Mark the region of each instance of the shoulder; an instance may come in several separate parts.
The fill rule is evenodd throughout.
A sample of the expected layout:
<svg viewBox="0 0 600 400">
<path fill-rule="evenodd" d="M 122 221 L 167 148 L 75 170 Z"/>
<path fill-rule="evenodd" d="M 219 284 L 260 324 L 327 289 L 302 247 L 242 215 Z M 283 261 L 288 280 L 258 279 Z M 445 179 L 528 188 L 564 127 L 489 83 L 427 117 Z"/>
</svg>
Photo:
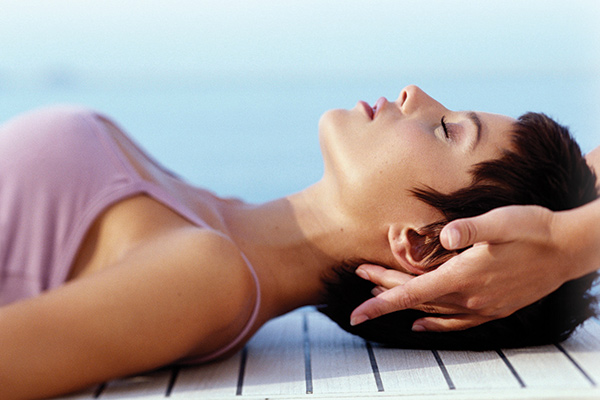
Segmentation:
<svg viewBox="0 0 600 400">
<path fill-rule="evenodd" d="M 249 298 L 255 295 L 256 289 L 252 274 L 239 248 L 231 239 L 219 232 L 210 229 L 184 228 L 169 234 L 170 239 L 160 239 L 164 245 L 168 246 L 178 260 L 178 269 L 183 269 L 182 273 L 191 275 L 202 281 L 197 284 L 203 288 L 204 295 L 216 300 L 223 306 L 227 305 L 235 309 L 237 304 L 242 309 Z"/>
<path fill-rule="evenodd" d="M 589 165 L 595 170 L 596 174 L 596 175 L 600 175 L 600 146 L 598 146 L 586 155 L 586 159 Z"/>
<path fill-rule="evenodd" d="M 178 248 L 186 250 L 182 255 L 199 268 L 204 270 L 208 269 L 217 272 L 223 271 L 234 272 L 239 269 L 241 272 L 246 271 L 250 274 L 240 250 L 234 242 L 228 237 L 220 232 L 209 229 L 192 227 L 180 229 L 176 232 L 171 233 L 171 242 L 176 243 Z"/>
<path fill-rule="evenodd" d="M 177 262 L 177 266 L 172 266 L 179 269 L 186 269 L 192 274 L 208 280 L 211 286 L 217 288 L 235 285 L 237 289 L 245 291 L 253 289 L 252 275 L 240 250 L 232 240 L 222 233 L 209 229 L 202 229 L 194 227 L 187 227 L 175 230 L 155 238 L 147 246 L 151 248 L 162 249 L 158 252 L 168 252 Z"/>
<path fill-rule="evenodd" d="M 255 301 L 248 301 L 255 298 L 257 294 L 257 288 L 249 265 L 236 244 L 228 237 L 218 232 L 207 230 L 202 230 L 194 233 L 190 233 L 189 252 L 193 257 L 197 257 L 196 265 L 203 275 L 211 280 L 212 284 L 211 296 L 218 300 L 223 312 L 229 311 L 230 318 L 241 318 L 245 320 L 244 314 L 249 313 Z M 219 318 L 224 319 L 224 315 L 219 313 Z"/>
<path fill-rule="evenodd" d="M 257 300 L 258 290 L 251 272 L 240 250 L 233 241 L 221 233 L 209 230 L 189 229 L 173 235 L 173 241 L 177 243 L 179 264 L 176 268 L 185 278 L 181 279 L 189 289 L 195 292 L 197 296 L 191 295 L 196 301 L 196 310 L 191 310 L 187 317 L 191 327 L 196 325 L 198 332 L 203 332 L 197 346 L 189 354 L 193 356 L 202 355 L 223 347 L 230 343 L 245 327 L 254 309 Z M 203 313 L 197 313 L 201 309 Z"/>
<path fill-rule="evenodd" d="M 113 267 L 90 276 L 88 281 L 95 280 L 94 286 L 103 285 L 99 292 L 108 290 L 121 296 L 120 307 L 130 309 L 124 315 L 142 314 L 154 341 L 161 343 L 161 351 L 169 354 L 170 361 L 191 355 L 205 354 L 220 348 L 237 336 L 243 329 L 253 310 L 257 293 L 252 276 L 237 246 L 226 236 L 216 231 L 191 227 L 183 227 L 157 235 L 135 247 Z M 144 311 L 135 311 L 141 306 Z M 121 324 L 130 324 L 129 319 Z"/>
</svg>

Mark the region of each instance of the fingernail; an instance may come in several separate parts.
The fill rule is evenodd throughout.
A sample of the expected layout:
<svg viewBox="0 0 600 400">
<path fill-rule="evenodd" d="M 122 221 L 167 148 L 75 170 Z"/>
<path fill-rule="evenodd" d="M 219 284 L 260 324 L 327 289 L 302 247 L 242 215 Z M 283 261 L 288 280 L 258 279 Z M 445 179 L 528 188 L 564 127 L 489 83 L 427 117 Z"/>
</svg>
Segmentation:
<svg viewBox="0 0 600 400">
<path fill-rule="evenodd" d="M 376 296 L 384 292 L 384 290 L 379 287 L 376 287 L 371 290 L 371 294 L 374 296 Z"/>
<path fill-rule="evenodd" d="M 362 278 L 362 279 L 369 280 L 369 276 L 368 276 L 367 272 L 359 268 L 354 272 L 358 275 L 358 276 Z"/>
<path fill-rule="evenodd" d="M 453 228 L 449 228 L 447 234 L 448 242 L 450 249 L 455 249 L 459 246 L 460 240 L 460 233 L 457 229 Z"/>
<path fill-rule="evenodd" d="M 423 325 L 415 324 L 412 327 L 412 331 L 415 332 L 426 332 L 427 330 Z"/>
<path fill-rule="evenodd" d="M 352 318 L 351 317 L 350 325 L 353 326 L 357 325 L 364 322 L 368 320 L 368 317 L 364 315 L 359 315 Z"/>
</svg>

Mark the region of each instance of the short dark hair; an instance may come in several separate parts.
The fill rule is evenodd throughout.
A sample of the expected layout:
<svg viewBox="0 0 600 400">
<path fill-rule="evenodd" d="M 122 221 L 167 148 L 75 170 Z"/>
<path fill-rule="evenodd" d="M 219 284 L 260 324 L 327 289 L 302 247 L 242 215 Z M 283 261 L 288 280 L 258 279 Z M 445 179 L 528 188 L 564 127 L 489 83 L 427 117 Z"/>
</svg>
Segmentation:
<svg viewBox="0 0 600 400">
<path fill-rule="evenodd" d="M 449 194 L 443 194 L 430 187 L 416 188 L 411 192 L 418 198 L 439 210 L 444 219 L 420 229 L 419 233 L 428 237 L 427 261 L 429 270 L 435 268 L 458 253 L 448 251 L 441 246 L 438 236 L 444 225 L 455 219 L 479 215 L 498 207 L 509 205 L 539 205 L 554 211 L 576 208 L 592 201 L 598 197 L 595 174 L 586 161 L 579 147 L 567 129 L 542 113 L 526 113 L 515 122 L 512 133 L 512 149 L 504 151 L 500 158 L 479 163 L 472 168 L 472 184 Z M 507 317 L 488 322 L 462 331 L 446 332 L 412 332 L 411 328 L 414 321 L 430 314 L 415 310 L 397 311 L 355 326 L 350 326 L 349 321 L 352 310 L 371 296 L 372 283 L 355 276 L 354 271 L 362 261 L 349 261 L 335 268 L 335 276 L 324 277 L 325 285 L 324 302 L 318 309 L 349 332 L 378 343 L 404 348 L 467 349 L 480 350 L 548 344 L 564 340 L 584 321 L 595 314 L 596 298 L 589 292 L 599 273 L 591 273 L 581 278 L 564 283 L 561 287 L 547 296 Z"/>
</svg>

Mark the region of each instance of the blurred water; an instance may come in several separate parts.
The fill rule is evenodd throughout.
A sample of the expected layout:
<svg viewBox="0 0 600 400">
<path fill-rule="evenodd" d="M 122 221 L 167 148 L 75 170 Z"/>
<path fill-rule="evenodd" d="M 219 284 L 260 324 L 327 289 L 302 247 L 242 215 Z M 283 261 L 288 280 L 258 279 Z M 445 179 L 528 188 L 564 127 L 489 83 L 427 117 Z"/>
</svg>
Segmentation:
<svg viewBox="0 0 600 400">
<path fill-rule="evenodd" d="M 210 189 L 222 195 L 241 197 L 250 201 L 264 201 L 300 190 L 320 178 L 322 171 L 317 128 L 318 119 L 323 112 L 332 108 L 352 108 L 359 99 L 372 103 L 382 95 L 394 100 L 404 85 L 415 83 L 449 108 L 482 110 L 517 116 L 527 111 L 544 111 L 570 127 L 586 152 L 600 144 L 600 139 L 595 120 L 600 110 L 599 98 L 600 86 L 598 77 L 592 74 L 574 74 L 506 73 L 479 75 L 466 71 L 452 74 L 422 74 L 391 76 L 353 76 L 293 75 L 270 76 L 266 74 L 172 77 L 112 77 L 104 82 L 100 79 L 55 75 L 28 87 L 0 86 L 0 119 L 4 120 L 22 111 L 52 103 L 76 103 L 96 108 L 112 117 L 144 147 L 164 164 L 193 183 Z"/>
</svg>

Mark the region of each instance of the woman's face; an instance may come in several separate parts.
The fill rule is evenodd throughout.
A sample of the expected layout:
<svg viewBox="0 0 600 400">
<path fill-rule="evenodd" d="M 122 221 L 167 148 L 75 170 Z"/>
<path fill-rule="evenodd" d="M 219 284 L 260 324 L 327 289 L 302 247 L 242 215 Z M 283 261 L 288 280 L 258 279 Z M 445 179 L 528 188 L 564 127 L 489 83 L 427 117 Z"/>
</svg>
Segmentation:
<svg viewBox="0 0 600 400">
<path fill-rule="evenodd" d="M 323 115 L 319 124 L 320 138 L 325 164 L 324 182 L 332 188 L 345 209 L 350 213 L 383 222 L 381 218 L 401 220 L 422 226 L 440 219 L 437 212 L 416 199 L 409 191 L 414 188 L 428 186 L 445 194 L 467 186 L 471 183 L 470 169 L 477 163 L 499 157 L 502 150 L 510 147 L 510 130 L 515 119 L 490 113 L 453 111 L 449 110 L 415 86 L 407 86 L 393 103 L 381 97 L 373 107 L 361 101 L 351 110 L 331 110 Z"/>
</svg>

